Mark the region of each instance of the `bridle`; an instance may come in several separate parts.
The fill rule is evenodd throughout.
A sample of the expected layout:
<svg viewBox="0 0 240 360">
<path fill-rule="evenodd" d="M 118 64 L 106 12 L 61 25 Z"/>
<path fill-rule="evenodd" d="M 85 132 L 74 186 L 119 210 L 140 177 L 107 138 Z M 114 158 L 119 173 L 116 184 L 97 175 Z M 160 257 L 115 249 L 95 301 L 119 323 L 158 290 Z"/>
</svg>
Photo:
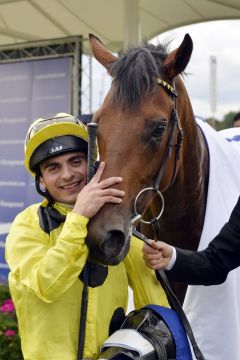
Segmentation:
<svg viewBox="0 0 240 360">
<path fill-rule="evenodd" d="M 176 154 L 173 175 L 170 184 L 161 192 L 163 192 L 174 183 L 177 173 L 178 168 L 177 164 L 180 159 L 180 151 L 183 139 L 183 131 L 179 124 L 179 121 L 176 107 L 176 103 L 177 95 L 173 87 L 169 84 L 161 79 L 157 79 L 157 83 L 165 88 L 173 99 L 174 103 L 174 107 L 171 114 L 170 121 L 170 132 L 168 140 L 167 145 L 160 167 L 155 183 L 154 187 L 155 191 L 159 189 L 162 178 L 164 174 L 168 159 L 170 156 L 173 148 L 176 147 Z M 176 144 L 173 144 L 174 136 L 176 129 L 178 130 L 177 140 Z"/>
<path fill-rule="evenodd" d="M 157 77 L 156 84 L 163 86 L 172 98 L 174 102 L 174 107 L 171 114 L 170 121 L 170 130 L 164 155 L 153 187 L 147 187 L 141 190 L 137 195 L 134 201 L 134 209 L 135 217 L 131 221 L 131 227 L 133 228 L 136 224 L 139 221 L 146 224 L 151 224 L 154 230 L 155 238 L 157 238 L 159 234 L 159 228 L 158 221 L 163 213 L 165 204 L 163 195 L 161 194 L 165 191 L 173 184 L 176 178 L 179 166 L 180 156 L 180 152 L 183 139 L 183 131 L 179 123 L 179 120 L 176 105 L 177 94 L 173 86 L 161 79 Z M 141 213 L 140 215 L 137 209 L 137 203 L 141 195 L 147 191 L 151 191 L 156 193 L 161 200 L 162 204 L 162 208 L 157 216 L 148 221 L 143 219 Z M 168 160 L 171 154 L 174 147 L 176 151 L 174 166 L 171 180 L 169 184 L 161 191 L 159 189 L 161 181 L 165 173 L 166 168 Z M 178 131 L 176 143 L 174 145 L 174 137 L 176 130 Z"/>
</svg>

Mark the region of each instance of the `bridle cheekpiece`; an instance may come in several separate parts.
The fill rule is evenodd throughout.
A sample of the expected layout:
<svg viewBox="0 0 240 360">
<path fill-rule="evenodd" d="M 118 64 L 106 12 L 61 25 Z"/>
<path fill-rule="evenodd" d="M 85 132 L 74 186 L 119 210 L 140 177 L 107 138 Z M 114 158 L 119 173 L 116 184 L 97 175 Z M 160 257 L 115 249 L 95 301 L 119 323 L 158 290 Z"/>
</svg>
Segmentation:
<svg viewBox="0 0 240 360">
<path fill-rule="evenodd" d="M 174 183 L 177 173 L 178 168 L 177 164 L 180 159 L 180 151 L 183 139 L 183 132 L 180 126 L 177 112 L 176 105 L 177 94 L 174 87 L 167 82 L 159 78 L 156 79 L 157 84 L 164 87 L 167 91 L 174 101 L 174 108 L 173 108 L 170 120 L 170 133 L 168 139 L 167 146 L 161 163 L 160 168 L 153 187 L 147 187 L 141 190 L 136 197 L 134 203 L 134 208 L 136 223 L 139 221 L 148 224 L 152 224 L 156 238 L 159 232 L 159 225 L 158 221 L 163 213 L 165 204 L 164 199 L 162 193 L 163 192 Z M 137 210 L 137 202 L 140 196 L 147 191 L 151 191 L 155 192 L 160 198 L 162 203 L 162 207 L 159 212 L 159 214 L 149 221 L 144 220 Z M 174 169 L 171 181 L 169 185 L 161 192 L 159 189 L 160 184 L 166 168 L 168 158 L 169 158 L 174 147 L 176 148 L 176 153 L 175 160 Z M 173 142 L 176 129 L 178 130 L 177 141 L 175 144 Z M 132 227 L 135 225 L 131 222 Z"/>
</svg>

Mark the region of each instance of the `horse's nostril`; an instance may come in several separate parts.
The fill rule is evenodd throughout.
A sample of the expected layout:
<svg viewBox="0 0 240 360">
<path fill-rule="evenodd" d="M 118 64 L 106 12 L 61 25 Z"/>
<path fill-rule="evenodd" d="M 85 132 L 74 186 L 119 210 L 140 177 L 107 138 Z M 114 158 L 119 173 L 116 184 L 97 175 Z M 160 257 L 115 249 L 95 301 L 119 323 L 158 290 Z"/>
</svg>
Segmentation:
<svg viewBox="0 0 240 360">
<path fill-rule="evenodd" d="M 106 255 L 111 253 L 116 255 L 120 253 L 125 243 L 125 235 L 123 231 L 119 230 L 110 230 L 112 231 L 108 231 L 104 242 L 101 248 L 101 249 Z"/>
</svg>

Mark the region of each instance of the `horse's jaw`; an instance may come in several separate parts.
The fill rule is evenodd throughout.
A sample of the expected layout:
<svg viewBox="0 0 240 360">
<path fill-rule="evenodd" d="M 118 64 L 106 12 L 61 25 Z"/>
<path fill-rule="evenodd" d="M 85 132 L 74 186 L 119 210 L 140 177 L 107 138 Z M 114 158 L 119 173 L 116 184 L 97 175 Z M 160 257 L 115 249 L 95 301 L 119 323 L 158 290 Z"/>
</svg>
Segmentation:
<svg viewBox="0 0 240 360">
<path fill-rule="evenodd" d="M 116 208 L 116 205 L 109 205 L 109 206 L 102 208 L 96 216 L 90 220 L 88 227 L 88 234 L 86 239 L 86 243 L 89 249 L 89 259 L 90 261 L 104 265 L 117 265 L 124 259 L 127 254 L 129 250 L 130 242 L 130 238 L 128 235 L 128 227 L 125 220 L 118 208 Z"/>
</svg>

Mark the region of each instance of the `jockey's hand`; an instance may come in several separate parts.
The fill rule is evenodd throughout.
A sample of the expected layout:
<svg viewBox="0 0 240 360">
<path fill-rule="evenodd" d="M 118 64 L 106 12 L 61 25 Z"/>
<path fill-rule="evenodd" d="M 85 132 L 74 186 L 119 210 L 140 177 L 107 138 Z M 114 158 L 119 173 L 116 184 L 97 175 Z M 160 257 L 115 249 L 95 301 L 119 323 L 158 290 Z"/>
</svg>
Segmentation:
<svg viewBox="0 0 240 360">
<path fill-rule="evenodd" d="M 111 177 L 100 181 L 105 165 L 103 161 L 99 167 L 97 171 L 89 183 L 85 186 L 83 188 L 78 195 L 77 200 L 74 206 L 73 211 L 90 219 L 100 210 L 105 203 L 112 203 L 119 204 L 122 202 L 122 198 L 125 194 L 124 191 L 110 187 L 114 185 L 122 182 L 122 177 Z"/>
<path fill-rule="evenodd" d="M 145 261 L 145 264 L 152 269 L 157 270 L 166 268 L 168 266 L 173 254 L 173 250 L 171 246 L 165 243 L 164 242 L 151 240 L 149 238 L 148 243 L 148 244 L 144 243 L 142 251 L 143 251 L 143 257 Z"/>
</svg>

